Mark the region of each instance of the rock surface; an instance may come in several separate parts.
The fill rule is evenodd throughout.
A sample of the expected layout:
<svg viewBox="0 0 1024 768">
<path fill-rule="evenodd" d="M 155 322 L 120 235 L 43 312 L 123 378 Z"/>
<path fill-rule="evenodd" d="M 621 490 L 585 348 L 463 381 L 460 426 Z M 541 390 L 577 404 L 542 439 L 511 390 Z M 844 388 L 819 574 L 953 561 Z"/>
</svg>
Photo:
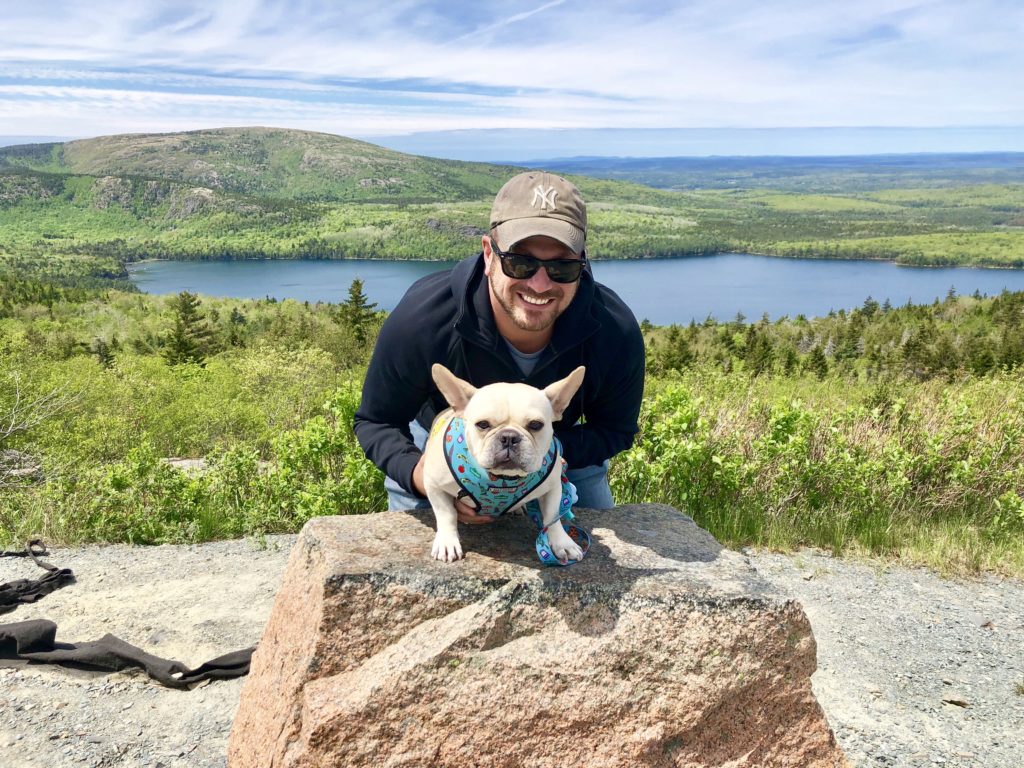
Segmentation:
<svg viewBox="0 0 1024 768">
<path fill-rule="evenodd" d="M 229 767 L 422 766 L 840 766 L 844 761 L 810 687 L 816 647 L 800 605 L 777 597 L 740 555 L 723 549 L 685 516 L 666 506 L 645 505 L 582 513 L 580 521 L 592 531 L 593 547 L 584 562 L 565 569 L 542 567 L 533 551 L 534 530 L 526 519 L 509 516 L 491 525 L 462 529 L 467 559 L 450 565 L 429 560 L 433 514 L 410 512 L 316 519 L 307 524 L 292 551 L 270 619 L 244 687 L 229 742 Z"/>
</svg>

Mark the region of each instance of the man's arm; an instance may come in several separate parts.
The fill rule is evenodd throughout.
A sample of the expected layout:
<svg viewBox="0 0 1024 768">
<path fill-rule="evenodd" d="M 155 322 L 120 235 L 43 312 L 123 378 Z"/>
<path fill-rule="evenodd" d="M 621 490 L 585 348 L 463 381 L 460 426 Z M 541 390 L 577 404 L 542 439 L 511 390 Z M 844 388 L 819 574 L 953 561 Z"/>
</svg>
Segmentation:
<svg viewBox="0 0 1024 768">
<path fill-rule="evenodd" d="M 643 395 L 645 372 L 645 355 L 643 337 L 634 320 L 634 326 L 625 335 L 620 354 L 609 354 L 607 359 L 621 361 L 610 365 L 597 392 L 584 403 L 584 423 L 560 430 L 556 433 L 564 448 L 564 454 L 571 469 L 597 465 L 630 447 L 639 429 L 638 422 Z"/>
<path fill-rule="evenodd" d="M 417 340 L 423 337 L 408 325 L 407 312 L 400 307 L 395 310 L 384 323 L 368 368 L 363 387 L 361 403 L 355 414 L 354 429 L 361 447 L 372 462 L 407 491 L 423 495 L 413 484 L 413 474 L 422 452 L 414 445 L 408 426 L 432 392 L 428 346 Z"/>
</svg>

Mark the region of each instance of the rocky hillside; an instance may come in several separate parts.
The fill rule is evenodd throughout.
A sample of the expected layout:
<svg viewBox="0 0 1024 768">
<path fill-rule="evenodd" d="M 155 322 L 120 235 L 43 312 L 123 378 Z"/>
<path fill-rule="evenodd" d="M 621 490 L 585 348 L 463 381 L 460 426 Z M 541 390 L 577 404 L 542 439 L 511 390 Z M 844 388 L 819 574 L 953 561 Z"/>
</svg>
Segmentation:
<svg viewBox="0 0 1024 768">
<path fill-rule="evenodd" d="M 296 130 L 257 127 L 216 129 L 164 134 L 124 134 L 59 143 L 24 145 L 0 148 L 0 169 L 21 169 L 51 174 L 165 180 L 232 193 L 271 198 L 310 201 L 376 201 L 431 202 L 481 199 L 493 194 L 514 170 L 501 166 L 417 157 L 341 136 Z"/>
</svg>

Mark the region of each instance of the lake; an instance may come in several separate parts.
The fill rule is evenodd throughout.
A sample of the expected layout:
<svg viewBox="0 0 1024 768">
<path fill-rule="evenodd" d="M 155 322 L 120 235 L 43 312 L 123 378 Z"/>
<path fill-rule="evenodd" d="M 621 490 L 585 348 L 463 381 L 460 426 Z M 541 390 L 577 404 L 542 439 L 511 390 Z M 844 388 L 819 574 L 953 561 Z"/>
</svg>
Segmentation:
<svg viewBox="0 0 1024 768">
<path fill-rule="evenodd" d="M 832 310 L 857 308 L 869 296 L 882 303 L 888 298 L 892 304 L 925 303 L 944 297 L 952 286 L 959 294 L 981 293 L 994 296 L 1004 290 L 1024 291 L 1024 270 L 965 268 L 904 268 L 888 262 L 788 259 L 739 254 L 721 254 L 713 256 L 666 259 L 592 262 L 595 278 L 617 292 L 633 309 L 637 317 L 659 325 L 701 321 L 709 315 L 719 320 L 731 320 L 739 311 L 751 321 L 767 313 L 773 320 L 784 315 L 822 316 Z M 451 267 L 453 263 L 362 260 L 329 261 L 315 260 L 256 260 L 248 261 L 152 261 L 129 265 L 132 280 L 144 292 L 161 294 L 187 291 L 214 296 L 344 302 L 352 279 L 362 278 L 366 295 L 382 309 L 392 310 L 408 287 L 419 278 L 434 271 Z"/>
</svg>

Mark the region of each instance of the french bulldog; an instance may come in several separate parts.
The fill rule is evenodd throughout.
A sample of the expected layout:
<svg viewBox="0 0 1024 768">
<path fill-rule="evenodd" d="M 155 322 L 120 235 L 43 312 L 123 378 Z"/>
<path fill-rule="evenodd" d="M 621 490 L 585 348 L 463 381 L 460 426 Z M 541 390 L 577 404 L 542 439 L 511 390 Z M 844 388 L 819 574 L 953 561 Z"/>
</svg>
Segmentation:
<svg viewBox="0 0 1024 768">
<path fill-rule="evenodd" d="M 583 366 L 542 390 L 522 383 L 497 383 L 478 388 L 457 377 L 442 364 L 432 366 L 433 380 L 451 407 L 436 416 L 425 449 L 423 484 L 436 517 L 436 532 L 430 555 L 436 560 L 451 562 L 464 557 L 457 528 L 456 500 L 461 490 L 445 455 L 445 436 L 449 423 L 457 416 L 464 420 L 466 445 L 470 454 L 483 470 L 496 478 L 524 477 L 539 471 L 553 440 L 553 423 L 559 419 L 582 383 L 585 371 Z M 548 526 L 560 517 L 561 492 L 561 456 L 555 458 L 556 465 L 543 482 L 516 504 L 516 510 L 535 498 L 539 501 L 544 526 Z M 551 550 L 559 560 L 579 560 L 584 553 L 559 524 L 547 529 Z"/>
</svg>

